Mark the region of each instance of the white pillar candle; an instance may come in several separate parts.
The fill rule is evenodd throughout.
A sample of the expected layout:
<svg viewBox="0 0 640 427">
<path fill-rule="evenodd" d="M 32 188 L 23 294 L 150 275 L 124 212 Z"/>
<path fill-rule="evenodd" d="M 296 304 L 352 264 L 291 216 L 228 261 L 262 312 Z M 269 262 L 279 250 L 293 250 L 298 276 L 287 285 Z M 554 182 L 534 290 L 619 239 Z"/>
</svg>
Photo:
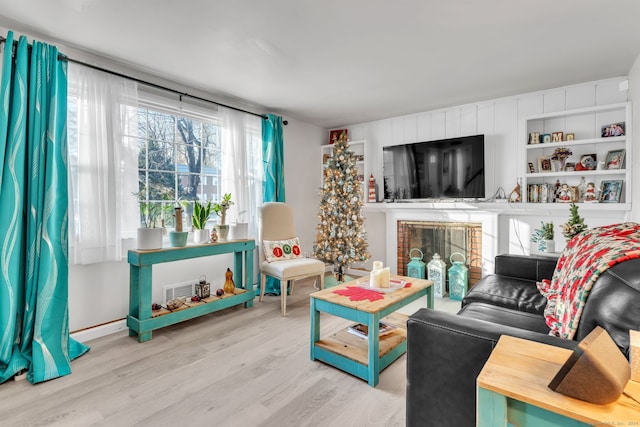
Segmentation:
<svg viewBox="0 0 640 427">
<path fill-rule="evenodd" d="M 380 287 L 380 280 L 381 276 L 380 274 L 382 270 L 381 269 L 379 270 L 375 270 L 370 272 L 369 288 L 370 287 L 374 287 L 372 288 Z"/>
<path fill-rule="evenodd" d="M 373 264 L 373 271 L 379 270 L 383 268 L 383 264 L 382 261 L 374 261 Z"/>
<path fill-rule="evenodd" d="M 389 288 L 390 286 L 390 267 L 387 267 L 382 269 L 378 272 L 380 277 L 379 279 L 380 283 L 381 284 L 377 287 L 385 288 Z"/>
</svg>

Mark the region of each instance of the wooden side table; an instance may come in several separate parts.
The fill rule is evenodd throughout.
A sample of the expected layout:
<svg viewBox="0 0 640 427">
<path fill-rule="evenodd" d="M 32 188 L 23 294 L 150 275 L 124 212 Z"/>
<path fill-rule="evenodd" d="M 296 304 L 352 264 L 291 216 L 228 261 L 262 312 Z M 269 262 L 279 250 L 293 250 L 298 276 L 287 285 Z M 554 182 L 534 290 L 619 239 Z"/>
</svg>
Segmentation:
<svg viewBox="0 0 640 427">
<path fill-rule="evenodd" d="M 367 381 L 370 386 L 378 385 L 380 372 L 406 352 L 406 316 L 393 312 L 426 295 L 428 308 L 434 308 L 432 281 L 408 277 L 392 276 L 393 279 L 410 282 L 412 286 L 385 293 L 382 299 L 375 301 L 364 300 L 352 301 L 348 296 L 338 295 L 334 291 L 345 290 L 369 279 L 367 276 L 344 284 L 312 293 L 310 297 L 310 315 L 311 331 L 310 354 L 311 360 L 319 360 Z M 366 325 L 368 329 L 368 336 L 366 340 L 356 337 L 345 330 L 321 339 L 320 334 L 320 311 Z M 397 328 L 393 332 L 380 338 L 378 324 L 383 319 Z"/>
<path fill-rule="evenodd" d="M 477 401 L 477 427 L 513 426 L 524 427 L 541 427 L 560 426 L 564 427 L 583 426 L 640 426 L 640 404 L 623 394 L 616 402 L 605 405 L 592 404 L 557 393 L 548 388 L 549 383 L 570 355 L 571 350 L 508 336 L 502 336 L 477 379 L 478 392 Z M 635 393 L 640 388 L 640 384 L 630 380 L 625 391 Z"/>
</svg>

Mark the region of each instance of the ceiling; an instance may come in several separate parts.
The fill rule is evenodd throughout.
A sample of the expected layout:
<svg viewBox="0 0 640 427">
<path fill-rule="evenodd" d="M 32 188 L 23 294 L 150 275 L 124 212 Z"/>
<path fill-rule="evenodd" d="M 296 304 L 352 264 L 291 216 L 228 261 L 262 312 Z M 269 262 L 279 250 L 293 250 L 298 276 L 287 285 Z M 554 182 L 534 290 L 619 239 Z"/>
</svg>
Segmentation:
<svg viewBox="0 0 640 427">
<path fill-rule="evenodd" d="M 640 51 L 640 1 L 634 0 L 309 0 L 180 0 L 0 0 L 0 26 L 94 53 L 218 97 L 245 102 L 256 111 L 272 112 L 327 128 L 342 126 L 605 78 L 627 75 Z"/>
</svg>

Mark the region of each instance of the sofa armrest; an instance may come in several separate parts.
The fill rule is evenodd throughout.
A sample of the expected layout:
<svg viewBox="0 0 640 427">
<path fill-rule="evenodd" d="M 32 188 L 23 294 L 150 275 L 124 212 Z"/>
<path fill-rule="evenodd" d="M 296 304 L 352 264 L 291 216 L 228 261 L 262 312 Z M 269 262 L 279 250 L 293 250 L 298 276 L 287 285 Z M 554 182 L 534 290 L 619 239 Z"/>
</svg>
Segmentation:
<svg viewBox="0 0 640 427">
<path fill-rule="evenodd" d="M 520 278 L 530 280 L 539 281 L 543 279 L 551 279 L 559 257 L 551 255 L 547 256 L 539 255 L 532 255 L 528 256 L 509 254 L 496 255 L 495 262 L 495 274 L 500 275 Z"/>
<path fill-rule="evenodd" d="M 476 379 L 501 335 L 508 335 L 550 344 L 571 349 L 575 348 L 576 342 L 562 339 L 556 337 L 480 320 L 458 316 L 449 313 L 428 309 L 421 309 L 409 318 L 407 324 L 407 364 L 406 423 L 408 427 L 426 425 L 427 420 L 429 425 L 440 426 L 471 427 L 475 426 L 476 391 Z"/>
</svg>

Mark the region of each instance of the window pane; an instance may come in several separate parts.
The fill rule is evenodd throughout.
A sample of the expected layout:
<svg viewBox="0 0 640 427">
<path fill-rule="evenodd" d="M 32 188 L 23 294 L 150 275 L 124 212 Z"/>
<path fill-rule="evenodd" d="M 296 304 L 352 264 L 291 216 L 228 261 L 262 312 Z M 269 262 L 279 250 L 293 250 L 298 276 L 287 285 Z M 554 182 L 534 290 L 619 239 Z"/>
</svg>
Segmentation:
<svg viewBox="0 0 640 427">
<path fill-rule="evenodd" d="M 148 145 L 149 155 L 148 153 L 149 161 L 148 168 L 151 170 L 174 171 L 175 167 L 175 148 L 174 144 L 150 140 Z"/>
<path fill-rule="evenodd" d="M 175 173 L 148 171 L 148 196 L 150 201 L 170 200 L 171 201 L 175 200 L 175 188 L 176 184 L 175 179 Z"/>
<path fill-rule="evenodd" d="M 150 140 L 167 141 L 171 142 L 175 141 L 175 117 L 163 112 L 149 111 L 148 116 L 148 137 Z"/>
</svg>

